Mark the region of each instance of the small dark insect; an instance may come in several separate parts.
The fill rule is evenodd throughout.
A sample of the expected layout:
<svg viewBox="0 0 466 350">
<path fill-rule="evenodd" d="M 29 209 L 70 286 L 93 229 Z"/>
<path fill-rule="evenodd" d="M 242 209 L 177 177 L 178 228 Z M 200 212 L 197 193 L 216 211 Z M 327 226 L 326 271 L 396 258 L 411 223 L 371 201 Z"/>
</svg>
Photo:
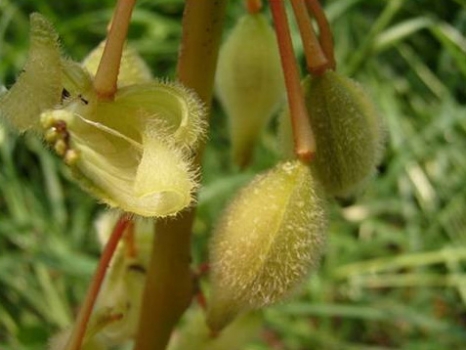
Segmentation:
<svg viewBox="0 0 466 350">
<path fill-rule="evenodd" d="M 61 100 L 63 103 L 63 101 L 71 96 L 69 91 L 67 89 L 63 88 L 61 96 Z"/>
<path fill-rule="evenodd" d="M 86 105 L 88 105 L 89 101 L 85 99 L 82 95 L 78 95 L 79 99 Z"/>
</svg>

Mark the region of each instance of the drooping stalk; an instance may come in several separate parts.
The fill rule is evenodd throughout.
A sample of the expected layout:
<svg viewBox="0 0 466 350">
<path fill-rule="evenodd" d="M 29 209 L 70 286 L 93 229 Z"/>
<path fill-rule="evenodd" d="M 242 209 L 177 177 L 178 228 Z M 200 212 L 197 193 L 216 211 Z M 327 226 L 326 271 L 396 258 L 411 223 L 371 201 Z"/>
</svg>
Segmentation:
<svg viewBox="0 0 466 350">
<path fill-rule="evenodd" d="M 123 216 L 118 221 L 103 251 L 97 268 L 94 275 L 83 304 L 79 312 L 77 319 L 71 335 L 66 347 L 66 350 L 80 350 L 86 331 L 87 325 L 89 320 L 96 300 L 110 262 L 118 244 L 123 234 L 130 223 L 130 219 Z"/>
<path fill-rule="evenodd" d="M 282 66 L 284 74 L 290 111 L 293 134 L 295 145 L 295 153 L 299 159 L 305 162 L 309 162 L 312 158 L 315 152 L 315 140 L 309 119 L 302 88 L 300 82 L 299 72 L 293 49 L 287 17 L 283 0 L 269 0 L 273 18 L 281 59 Z"/>
<path fill-rule="evenodd" d="M 118 0 L 109 30 L 103 54 L 98 67 L 94 81 L 94 88 L 99 98 L 105 100 L 112 100 L 117 90 L 117 82 L 123 48 L 125 43 L 132 13 L 136 0 Z"/>
<path fill-rule="evenodd" d="M 148 270 L 145 289 L 142 302 L 140 322 L 134 350 L 164 350 L 176 324 L 189 305 L 195 292 L 193 275 L 190 269 L 191 257 L 191 240 L 192 226 L 195 215 L 195 207 L 191 207 L 174 218 L 158 220 L 155 226 L 155 236 L 150 264 Z M 226 8 L 227 0 L 186 0 L 183 21 L 183 34 L 177 70 L 179 81 L 196 92 L 208 108 L 211 102 L 214 78 L 218 53 Z M 199 165 L 204 145 L 200 145 L 196 155 L 195 162 Z"/>
<path fill-rule="evenodd" d="M 306 4 L 308 9 L 312 14 L 316 21 L 319 28 L 319 38 L 320 44 L 324 53 L 326 57 L 329 62 L 329 69 L 334 70 L 336 69 L 336 63 L 334 53 L 334 45 L 332 32 L 328 21 L 326 16 L 318 0 L 306 0 Z"/>
<path fill-rule="evenodd" d="M 316 35 L 313 28 L 310 16 L 309 16 L 306 5 L 303 0 L 292 0 L 291 3 L 298 25 L 305 54 L 308 71 L 314 75 L 320 75 L 330 67 L 330 63 L 326 56 Z"/>
</svg>

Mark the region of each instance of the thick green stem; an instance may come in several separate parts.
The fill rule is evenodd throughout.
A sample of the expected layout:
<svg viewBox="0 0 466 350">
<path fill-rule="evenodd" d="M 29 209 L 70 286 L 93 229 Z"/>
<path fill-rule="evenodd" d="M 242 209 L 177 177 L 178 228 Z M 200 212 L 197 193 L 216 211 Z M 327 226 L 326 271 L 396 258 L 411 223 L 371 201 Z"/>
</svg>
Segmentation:
<svg viewBox="0 0 466 350">
<path fill-rule="evenodd" d="M 151 260 L 147 276 L 146 285 L 143 297 L 138 334 L 136 340 L 135 350 L 162 350 L 166 348 L 172 332 L 178 321 L 189 305 L 195 292 L 193 276 L 190 268 L 191 256 L 191 240 L 192 226 L 195 216 L 195 206 L 173 218 L 156 221 L 155 235 Z M 183 21 L 183 35 L 178 66 L 178 79 L 186 86 L 196 91 L 206 106 L 210 106 L 217 59 L 226 8 L 227 0 L 186 0 Z M 196 155 L 196 164 L 200 163 L 203 146 L 202 144 Z"/>
</svg>

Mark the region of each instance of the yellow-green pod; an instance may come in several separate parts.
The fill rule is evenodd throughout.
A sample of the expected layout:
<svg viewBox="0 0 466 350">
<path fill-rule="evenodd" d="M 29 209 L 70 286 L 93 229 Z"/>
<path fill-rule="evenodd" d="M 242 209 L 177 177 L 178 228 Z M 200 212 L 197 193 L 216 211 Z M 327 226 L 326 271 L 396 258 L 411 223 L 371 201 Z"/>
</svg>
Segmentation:
<svg viewBox="0 0 466 350">
<path fill-rule="evenodd" d="M 216 91 L 222 105 L 228 115 L 232 146 L 233 161 L 242 167 L 249 163 L 253 152 L 253 148 L 260 133 L 283 99 L 285 91 L 284 82 L 276 39 L 273 31 L 267 20 L 261 13 L 256 14 L 247 14 L 240 18 L 220 50 L 216 78 Z"/>
<path fill-rule="evenodd" d="M 246 310 L 257 309 L 281 300 L 289 295 L 318 263 L 322 254 L 326 237 L 326 206 L 319 183 L 312 178 L 310 167 L 296 160 L 279 164 L 266 173 L 258 176 L 237 194 L 223 215 L 215 231 L 210 245 L 211 289 L 207 321 L 212 330 L 220 330 L 238 314 Z"/>
<path fill-rule="evenodd" d="M 58 35 L 49 21 L 41 15 L 37 13 L 33 13 L 30 17 L 30 47 L 26 63 L 22 72 L 11 89 L 0 97 L 0 117 L 6 118 L 6 121 L 19 131 L 25 131 L 29 129 L 38 129 L 40 125 L 39 120 L 40 113 L 47 109 L 53 108 L 60 103 L 62 90 L 61 77 L 60 48 L 59 48 Z"/>
</svg>

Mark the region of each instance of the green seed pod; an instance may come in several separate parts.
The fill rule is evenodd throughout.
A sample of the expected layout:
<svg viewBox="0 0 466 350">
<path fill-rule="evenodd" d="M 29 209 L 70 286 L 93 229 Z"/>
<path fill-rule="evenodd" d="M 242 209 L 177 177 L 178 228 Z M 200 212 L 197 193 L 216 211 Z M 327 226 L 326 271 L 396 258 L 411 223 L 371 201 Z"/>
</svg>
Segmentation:
<svg viewBox="0 0 466 350">
<path fill-rule="evenodd" d="M 132 46 L 125 45 L 122 55 L 121 60 L 118 78 L 118 87 L 151 81 L 152 79 L 152 75 L 148 66 L 143 59 L 139 56 L 138 52 L 131 47 Z M 105 45 L 105 41 L 98 45 L 84 60 L 82 64 L 89 71 L 91 75 L 95 75 L 101 59 Z"/>
<path fill-rule="evenodd" d="M 339 196 L 347 196 L 360 189 L 373 174 L 382 154 L 383 135 L 381 123 L 378 112 L 367 94 L 360 85 L 348 78 L 332 71 L 328 71 L 321 76 L 305 80 L 303 84 L 306 95 L 307 107 L 316 139 L 316 156 L 312 166 L 328 194 Z"/>
<path fill-rule="evenodd" d="M 207 318 L 208 326 L 215 331 L 220 330 L 242 311 L 257 309 L 281 300 L 289 295 L 318 263 L 324 249 L 326 224 L 326 207 L 319 183 L 312 178 L 310 168 L 296 160 L 282 163 L 263 175 L 259 175 L 237 195 L 225 212 L 213 236 L 210 248 L 211 278 L 211 296 Z"/>
<path fill-rule="evenodd" d="M 23 71 L 11 89 L 0 97 L 0 116 L 5 118 L 13 127 L 20 131 L 37 128 L 39 127 L 39 117 L 40 113 L 47 109 L 53 108 L 60 103 L 62 90 L 61 79 L 61 74 L 60 51 L 59 47 L 58 36 L 51 23 L 46 20 L 43 16 L 37 13 L 33 13 L 30 17 L 31 26 L 30 33 L 30 46 L 27 60 L 25 65 Z"/>
<path fill-rule="evenodd" d="M 247 14 L 240 19 L 220 51 L 216 77 L 216 88 L 217 94 L 229 118 L 229 122 L 232 145 L 233 161 L 242 167 L 247 165 L 250 161 L 255 143 L 260 133 L 283 99 L 285 90 L 278 49 L 274 33 L 266 18 L 261 14 Z"/>
<path fill-rule="evenodd" d="M 93 90 L 75 91 L 76 95 L 68 97 L 61 109 L 51 110 L 42 113 L 41 120 L 47 140 L 70 167 L 82 186 L 108 205 L 143 216 L 162 216 L 173 215 L 190 205 L 197 182 L 196 172 L 191 168 L 191 149 L 203 135 L 204 129 L 203 115 L 205 110 L 195 95 L 178 83 L 154 82 L 124 86 L 118 90 L 113 101 L 100 101 Z M 85 74 L 78 74 L 79 69 L 74 65 L 68 65 L 74 69 L 68 76 L 75 88 L 93 86 L 85 82 Z"/>
</svg>

